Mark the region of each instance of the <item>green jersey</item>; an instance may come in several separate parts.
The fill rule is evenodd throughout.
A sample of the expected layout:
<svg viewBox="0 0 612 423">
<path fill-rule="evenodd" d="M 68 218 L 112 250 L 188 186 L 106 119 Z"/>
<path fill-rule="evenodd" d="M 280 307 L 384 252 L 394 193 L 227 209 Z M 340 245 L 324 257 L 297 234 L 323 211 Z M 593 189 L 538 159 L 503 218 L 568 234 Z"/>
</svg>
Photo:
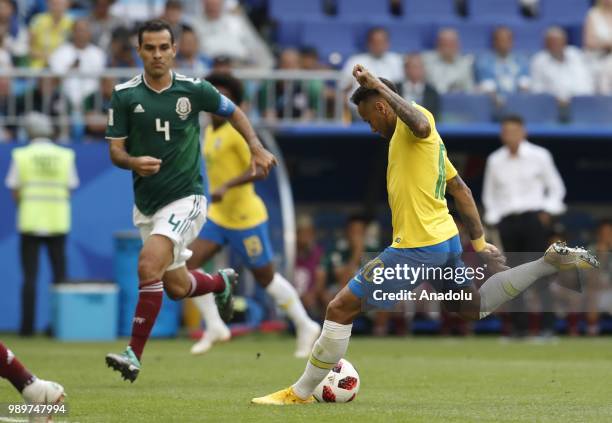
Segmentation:
<svg viewBox="0 0 612 423">
<path fill-rule="evenodd" d="M 222 107 L 222 98 L 218 91 L 206 81 L 191 78 L 172 72 L 172 84 L 167 88 L 160 91 L 155 90 L 148 86 L 142 74 L 124 83 L 115 86 L 108 115 L 106 138 L 120 139 L 126 138 L 126 150 L 132 156 L 151 156 L 162 160 L 160 171 L 155 175 L 143 177 L 133 172 L 133 182 L 136 206 L 144 215 L 152 215 L 160 208 L 176 200 L 195 194 L 203 195 L 203 184 L 201 168 L 199 112 L 203 111 L 215 113 Z"/>
</svg>

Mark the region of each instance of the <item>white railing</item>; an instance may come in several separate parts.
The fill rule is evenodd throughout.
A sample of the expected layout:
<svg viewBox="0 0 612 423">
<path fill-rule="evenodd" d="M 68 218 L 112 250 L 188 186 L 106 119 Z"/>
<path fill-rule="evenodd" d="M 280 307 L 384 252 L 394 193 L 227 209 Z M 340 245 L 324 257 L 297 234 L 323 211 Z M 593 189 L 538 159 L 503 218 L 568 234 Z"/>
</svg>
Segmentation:
<svg viewBox="0 0 612 423">
<path fill-rule="evenodd" d="M 94 135 L 100 132 L 110 97 L 108 86 L 131 78 L 142 71 L 141 69 L 111 68 L 101 70 L 98 74 L 74 72 L 60 74 L 45 70 L 15 68 L 0 70 L 0 125 L 8 132 L 13 132 L 17 136 L 24 116 L 28 111 L 37 110 L 50 116 L 59 130 L 60 138 L 78 140 L 83 136 Z M 236 77 L 242 80 L 245 88 L 245 99 L 244 108 L 253 122 L 259 126 L 290 125 L 306 122 L 323 123 L 337 123 L 342 121 L 345 97 L 340 84 L 341 74 L 336 71 L 239 70 L 232 72 Z M 189 71 L 177 71 L 189 76 L 202 77 Z"/>
</svg>

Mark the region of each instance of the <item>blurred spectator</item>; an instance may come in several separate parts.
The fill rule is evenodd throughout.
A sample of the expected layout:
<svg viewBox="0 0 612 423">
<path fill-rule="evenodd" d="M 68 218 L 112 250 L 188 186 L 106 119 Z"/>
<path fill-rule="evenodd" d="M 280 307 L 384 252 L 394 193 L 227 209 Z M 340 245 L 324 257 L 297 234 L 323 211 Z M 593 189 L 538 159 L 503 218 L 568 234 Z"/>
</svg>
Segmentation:
<svg viewBox="0 0 612 423">
<path fill-rule="evenodd" d="M 12 93 L 11 78 L 2 76 L 4 77 L 0 77 L 0 119 L 2 119 L 2 123 L 0 126 L 0 143 L 11 141 L 15 138 L 15 126 L 8 124 L 5 120 L 7 116 L 15 115 L 15 98 Z"/>
<path fill-rule="evenodd" d="M 111 77 L 105 77 L 100 79 L 100 91 L 90 94 L 84 101 L 85 125 L 85 136 L 87 141 L 104 140 L 107 121 L 108 111 L 110 107 L 111 98 L 114 87 L 117 83 L 116 79 Z"/>
<path fill-rule="evenodd" d="M 212 61 L 212 66 L 211 73 L 231 73 L 232 69 L 232 59 L 227 56 L 216 56 Z"/>
<path fill-rule="evenodd" d="M 131 31 L 123 27 L 119 27 L 113 32 L 110 47 L 110 56 L 108 62 L 108 67 L 126 68 L 137 67 L 139 66 L 139 60 L 131 38 L 132 34 Z"/>
<path fill-rule="evenodd" d="M 360 64 L 364 66 L 371 72 L 378 77 L 386 78 L 396 83 L 402 80 L 404 75 L 401 55 L 397 53 L 389 51 L 389 36 L 387 30 L 381 27 L 377 27 L 370 30 L 367 35 L 367 52 L 354 55 L 349 57 L 343 68 L 342 88 L 350 93 L 356 89 L 358 85 L 352 75 L 353 68 L 356 64 Z"/>
<path fill-rule="evenodd" d="M 47 0 L 48 12 L 38 14 L 33 17 L 30 23 L 30 67 L 37 69 L 46 67 L 49 56 L 61 45 L 68 39 L 73 25 L 73 20 L 67 13 L 68 5 L 68 0 Z"/>
<path fill-rule="evenodd" d="M 422 58 L 417 54 L 407 54 L 404 59 L 404 80 L 400 85 L 401 95 L 408 101 L 413 101 L 429 110 L 434 116 L 438 116 L 439 108 L 439 95 L 433 86 L 426 81 L 425 76 L 425 70 Z"/>
<path fill-rule="evenodd" d="M 595 5 L 588 12 L 583 28 L 584 34 L 583 38 L 584 48 L 595 53 L 599 56 L 603 56 L 612 52 L 612 0 L 597 0 Z"/>
<path fill-rule="evenodd" d="M 11 163 L 6 179 L 6 185 L 12 192 L 18 211 L 17 229 L 20 235 L 21 261 L 24 278 L 22 293 L 22 317 L 20 335 L 29 336 L 34 334 L 36 289 L 40 247 L 44 245 L 47 248 L 53 272 L 53 284 L 63 282 L 66 276 L 66 262 L 65 251 L 66 237 L 71 227 L 70 192 L 79 185 L 73 150 L 55 145 L 51 139 L 54 131 L 49 116 L 34 112 L 27 115 L 25 121 L 30 144 L 13 150 Z"/>
<path fill-rule="evenodd" d="M 321 81 L 317 80 L 302 81 L 280 80 L 274 81 L 266 81 L 261 87 L 259 93 L 259 107 L 263 114 L 266 120 L 274 121 L 278 118 L 285 118 L 305 120 L 311 120 L 316 117 L 317 113 L 320 109 L 320 104 L 323 91 L 323 85 Z M 287 71 L 296 70 L 300 70 L 300 56 L 297 50 L 290 48 L 282 51 L 279 58 L 279 69 Z"/>
<path fill-rule="evenodd" d="M 612 55 L 609 55 L 601 64 L 598 75 L 597 86 L 597 93 L 603 95 L 612 95 Z"/>
<path fill-rule="evenodd" d="M 76 21 L 73 27 L 72 41 L 64 44 L 54 51 L 54 52 L 49 58 L 49 66 L 52 71 L 62 74 L 66 74 L 70 71 L 76 71 L 88 74 L 97 74 L 104 70 L 106 62 L 106 57 L 104 52 L 100 47 L 96 46 L 91 43 L 91 35 L 88 21 L 84 19 Z M 97 77 L 90 78 L 76 77 L 66 77 L 63 82 L 63 91 L 73 110 L 82 110 L 82 102 L 88 95 L 98 90 L 99 82 Z"/>
<path fill-rule="evenodd" d="M 164 9 L 163 14 L 158 18 L 165 21 L 170 24 L 175 40 L 179 40 L 186 25 L 185 20 L 183 16 L 183 5 L 181 0 L 167 0 Z"/>
<path fill-rule="evenodd" d="M 423 58 L 428 82 L 434 86 L 439 94 L 444 94 L 451 92 L 472 92 L 474 87 L 473 72 L 473 58 L 468 55 L 460 55 L 460 43 L 457 31 L 447 28 L 439 31 L 437 38 L 437 45 L 436 50 L 423 53 Z"/>
<path fill-rule="evenodd" d="M 0 38 L 2 42 L 2 48 L 9 52 L 13 59 L 18 63 L 28 55 L 29 41 L 27 28 L 23 25 L 19 19 L 15 9 L 15 3 L 10 0 L 0 0 Z"/>
<path fill-rule="evenodd" d="M 526 91 L 530 88 L 529 66 L 528 59 L 523 56 L 512 53 L 513 45 L 513 33 L 508 27 L 497 27 L 493 34 L 493 52 L 488 52 L 481 55 L 477 59 L 475 69 L 479 90 L 485 93 L 492 94 L 505 94 L 514 93 L 518 91 Z"/>
<path fill-rule="evenodd" d="M 13 62 L 10 54 L 4 47 L 0 47 L 0 70 L 9 69 L 13 68 Z"/>
<path fill-rule="evenodd" d="M 210 57 L 222 55 L 228 56 L 239 65 L 263 68 L 272 68 L 274 60 L 268 47 L 251 24 L 243 15 L 228 13 L 224 8 L 224 0 L 203 0 L 204 14 L 190 22 L 194 27 L 199 36 L 202 53 Z"/>
<path fill-rule="evenodd" d="M 533 260 L 533 254 L 540 255 L 547 248 L 549 233 L 552 226 L 552 215 L 557 215 L 566 211 L 563 201 L 565 194 L 565 186 L 555 165 L 551 154 L 545 149 L 527 141 L 523 120 L 517 116 L 508 116 L 502 120 L 500 136 L 503 146 L 491 154 L 487 160 L 484 177 L 482 198 L 485 208 L 484 221 L 490 225 L 497 225 L 503 247 L 511 267 Z M 519 295 L 511 304 L 514 309 L 511 317 L 514 327 L 514 335 L 523 336 L 527 335 L 528 324 L 523 295 Z M 536 284 L 535 289 L 538 293 L 542 303 L 550 303 L 550 292 L 547 284 Z M 548 318 L 549 326 L 542 329 L 548 335 L 552 334 L 552 320 Z"/>
<path fill-rule="evenodd" d="M 59 122 L 59 116 L 67 116 L 68 108 L 65 99 L 60 92 L 60 82 L 58 78 L 54 77 L 41 77 L 36 80 L 36 84 L 34 88 L 27 91 L 16 100 L 17 104 L 17 110 L 19 115 L 25 114 L 31 111 L 36 111 L 52 118 L 56 123 L 54 129 L 57 135 L 57 138 L 63 141 L 67 139 L 68 135 L 68 131 L 67 122 Z"/>
<path fill-rule="evenodd" d="M 110 47 L 113 32 L 120 27 L 128 27 L 129 23 L 127 20 L 120 16 L 111 15 L 110 9 L 115 0 L 93 0 L 93 5 L 90 16 L 88 18 L 89 23 L 92 36 L 92 42 L 107 52 Z"/>
<path fill-rule="evenodd" d="M 302 303 L 311 317 L 316 318 L 320 320 L 324 318 L 325 311 L 329 300 L 325 290 L 325 273 L 322 263 L 324 253 L 322 248 L 316 242 L 316 233 L 312 218 L 306 215 L 297 218 L 297 230 L 296 239 L 297 255 L 295 275 L 295 280 L 296 288 L 300 295 Z"/>
<path fill-rule="evenodd" d="M 143 22 L 147 20 L 152 19 L 162 14 L 166 0 L 119 0 L 113 1 L 110 12 L 113 16 L 121 17 L 129 22 Z"/>
<path fill-rule="evenodd" d="M 568 104 L 572 96 L 580 95 L 594 95 L 594 83 L 593 78 L 584 60 L 582 53 L 578 48 L 567 45 L 567 37 L 565 31 L 559 27 L 550 27 L 547 32 L 545 38 L 546 49 L 536 54 L 532 60 L 531 66 L 532 84 L 532 91 L 536 93 L 546 93 L 555 96 L 562 105 Z"/>
<path fill-rule="evenodd" d="M 315 47 L 302 47 L 300 50 L 300 56 L 301 68 L 305 70 L 324 70 L 329 68 L 320 62 L 319 53 Z"/>
<path fill-rule="evenodd" d="M 209 59 L 200 53 L 198 36 L 190 26 L 183 26 L 180 38 L 178 38 L 178 49 L 175 61 L 176 69 L 188 71 L 192 74 L 197 76 L 201 76 L 209 72 Z"/>
<path fill-rule="evenodd" d="M 333 250 L 328 253 L 325 264 L 327 279 L 327 289 L 331 299 L 339 290 L 345 286 L 361 267 L 362 260 L 366 251 L 366 231 L 368 223 L 368 219 L 364 216 L 360 215 L 354 215 L 349 217 L 346 223 L 344 236 L 337 241 Z M 370 248 L 376 251 L 376 245 Z"/>
</svg>

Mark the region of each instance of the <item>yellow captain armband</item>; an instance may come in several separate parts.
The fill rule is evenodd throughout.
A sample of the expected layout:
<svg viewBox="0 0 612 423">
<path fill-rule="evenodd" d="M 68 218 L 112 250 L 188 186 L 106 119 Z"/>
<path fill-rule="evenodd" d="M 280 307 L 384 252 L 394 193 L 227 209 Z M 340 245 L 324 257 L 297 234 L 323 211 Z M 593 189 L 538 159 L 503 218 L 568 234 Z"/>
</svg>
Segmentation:
<svg viewBox="0 0 612 423">
<path fill-rule="evenodd" d="M 476 252 L 479 252 L 485 249 L 486 245 L 485 235 L 483 234 L 482 236 L 477 239 L 473 240 L 471 240 L 471 243 L 473 247 Z"/>
</svg>

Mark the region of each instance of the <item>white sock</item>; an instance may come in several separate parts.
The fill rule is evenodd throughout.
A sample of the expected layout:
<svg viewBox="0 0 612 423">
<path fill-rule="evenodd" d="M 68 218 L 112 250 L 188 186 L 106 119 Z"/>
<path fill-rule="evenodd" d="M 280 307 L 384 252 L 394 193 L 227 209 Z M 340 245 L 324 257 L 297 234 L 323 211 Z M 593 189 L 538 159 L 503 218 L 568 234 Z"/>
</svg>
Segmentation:
<svg viewBox="0 0 612 423">
<path fill-rule="evenodd" d="M 275 303 L 285 311 L 298 330 L 304 325 L 311 321 L 306 312 L 301 302 L 297 292 L 291 283 L 278 273 L 275 273 L 272 281 L 266 288 L 267 293 L 274 299 Z"/>
<path fill-rule="evenodd" d="M 538 260 L 526 263 L 510 269 L 497 273 L 492 276 L 480 287 L 479 291 L 481 299 L 480 308 L 480 317 L 481 319 L 487 316 L 501 305 L 514 298 L 529 287 L 533 283 L 540 278 L 556 273 L 558 270 L 553 266 L 545 262 L 543 258 L 538 259 Z"/>
<path fill-rule="evenodd" d="M 323 326 L 321 335 L 314 345 L 311 355 L 304 372 L 300 378 L 293 386 L 293 390 L 296 395 L 303 399 L 307 399 L 312 393 L 316 387 L 345 354 L 347 350 L 350 338 L 352 328 L 352 324 L 344 325 L 329 320 L 325 320 Z"/>
<path fill-rule="evenodd" d="M 225 325 L 220 316 L 218 310 L 214 297 L 213 293 L 209 293 L 198 297 L 194 297 L 193 300 L 197 307 L 200 312 L 201 316 L 204 321 L 206 325 L 206 329 L 209 330 L 216 327 L 224 327 Z"/>
</svg>

